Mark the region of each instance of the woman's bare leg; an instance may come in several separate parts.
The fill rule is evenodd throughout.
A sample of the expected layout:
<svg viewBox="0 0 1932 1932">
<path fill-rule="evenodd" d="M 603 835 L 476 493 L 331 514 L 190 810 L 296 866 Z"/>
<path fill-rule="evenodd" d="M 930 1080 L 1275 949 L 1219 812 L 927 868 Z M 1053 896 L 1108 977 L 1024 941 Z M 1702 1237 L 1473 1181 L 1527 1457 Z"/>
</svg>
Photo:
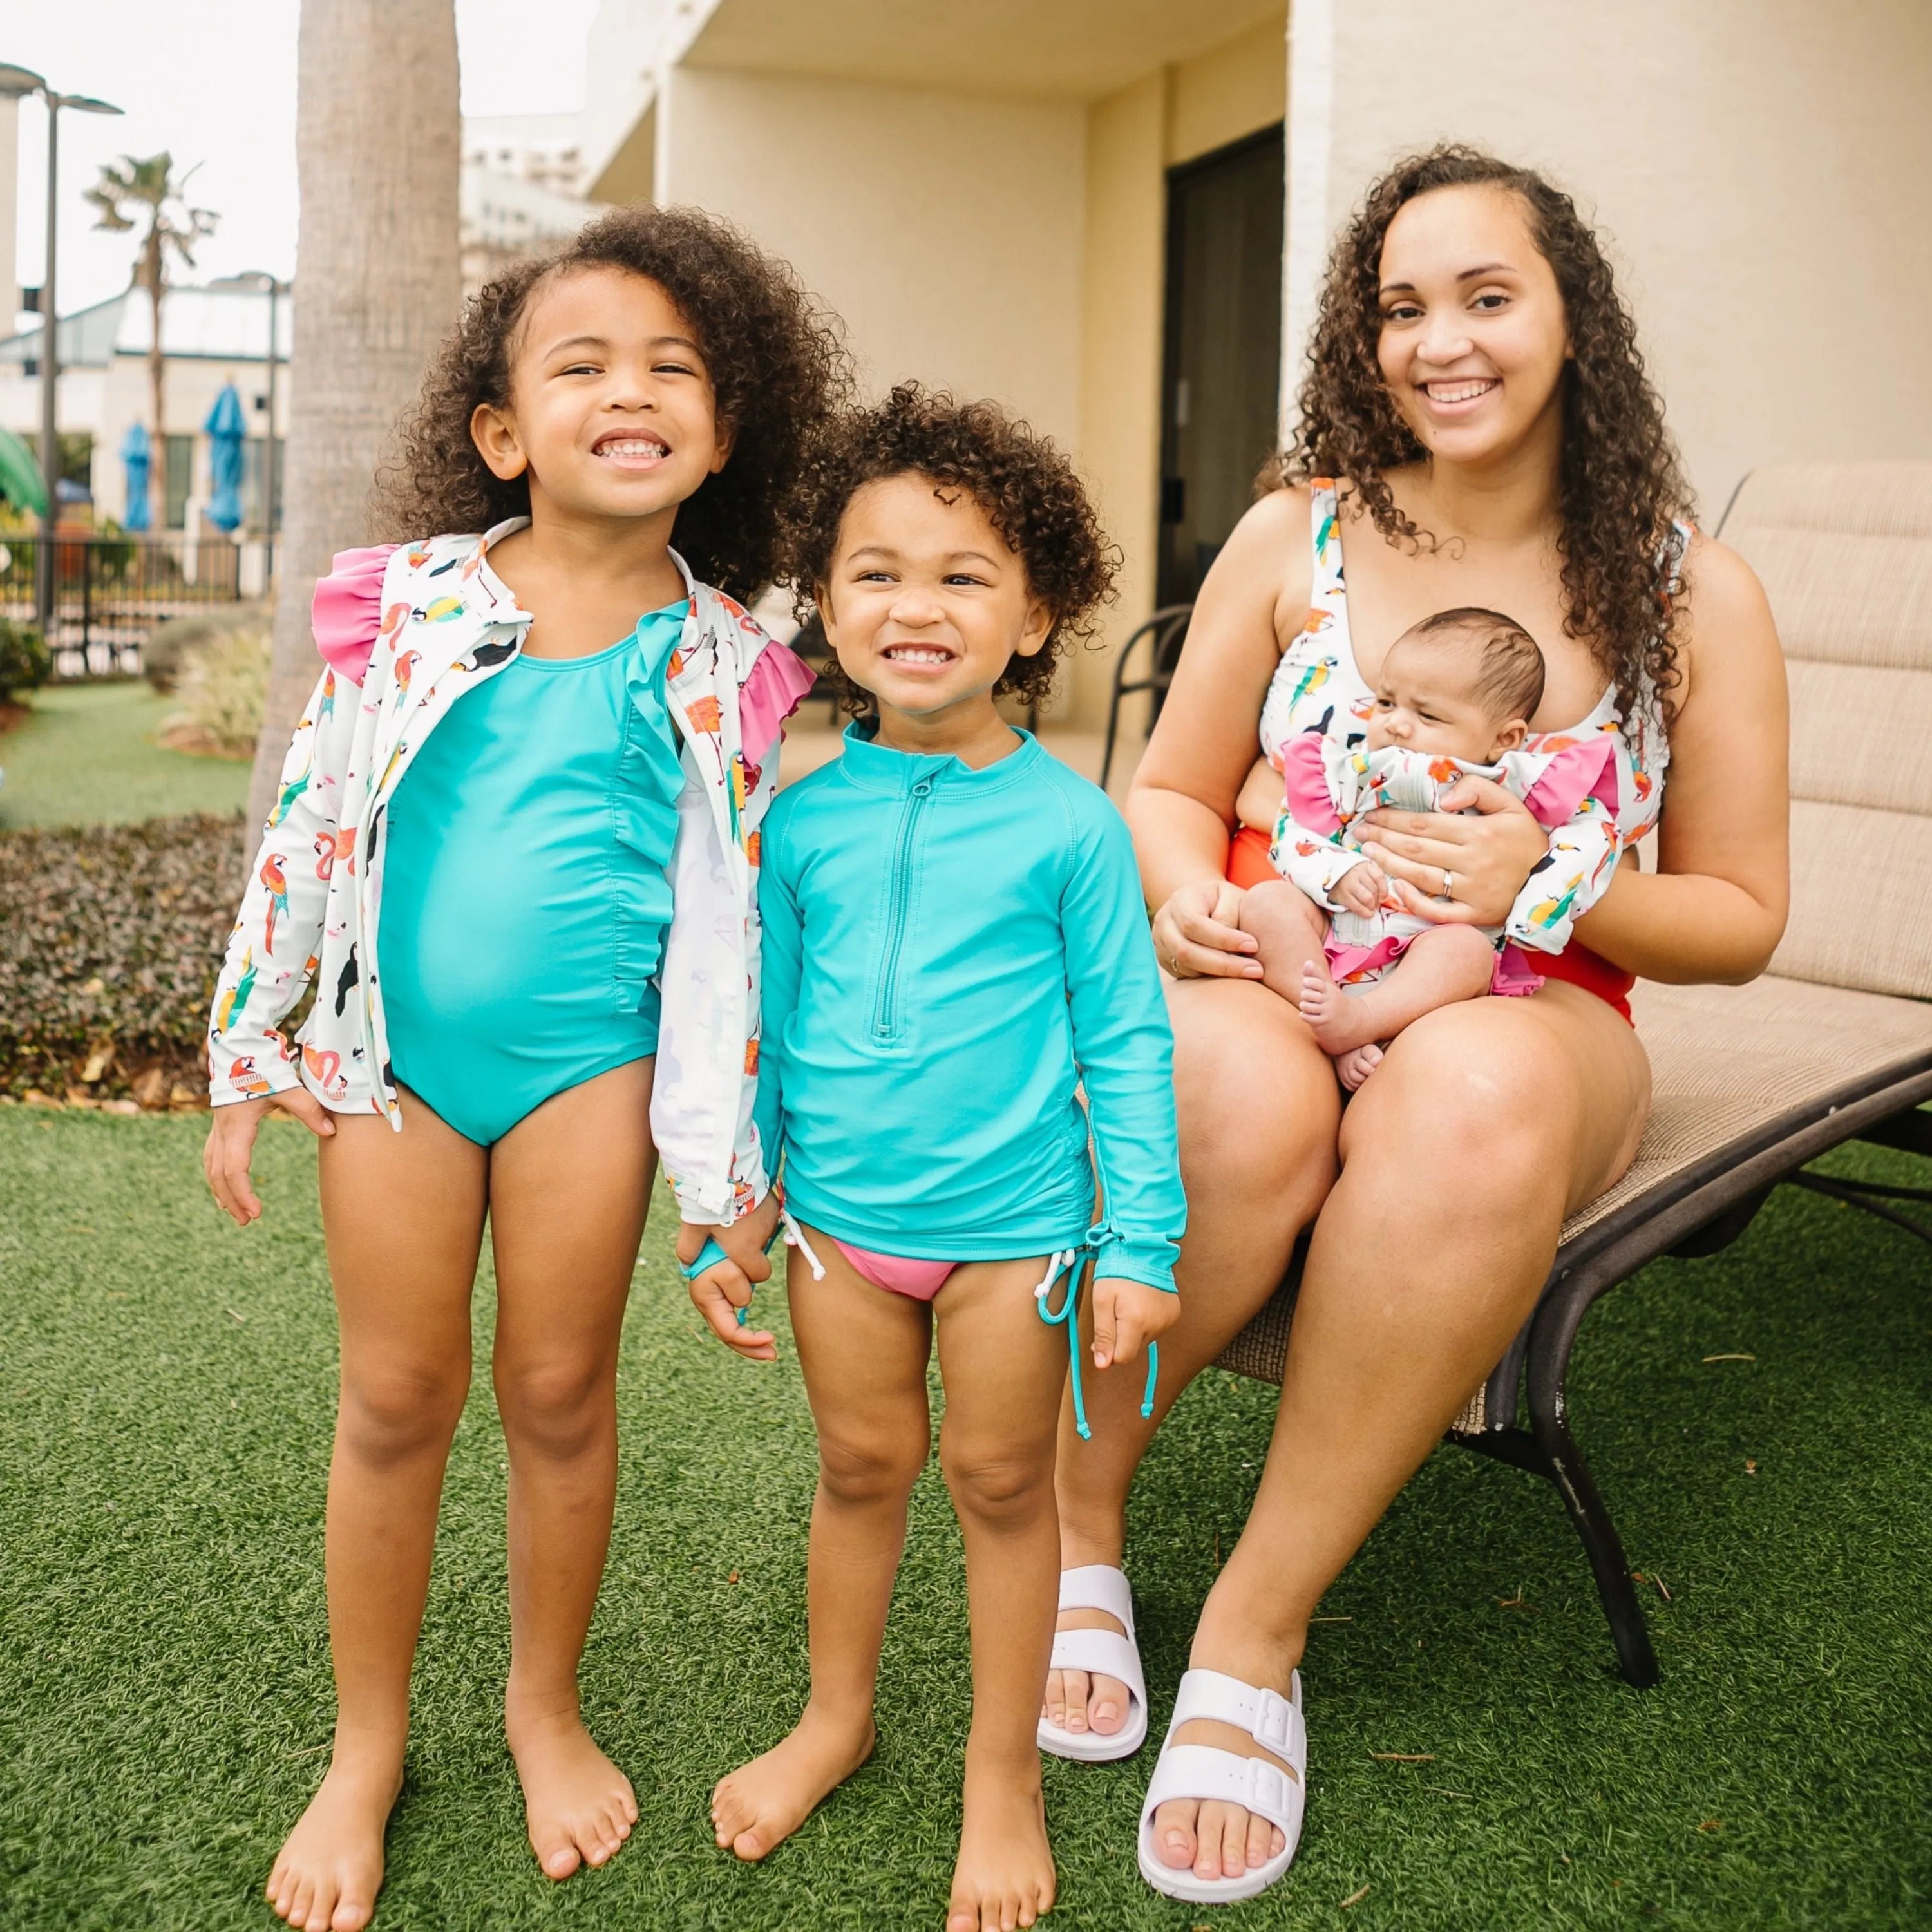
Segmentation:
<svg viewBox="0 0 1932 1932">
<path fill-rule="evenodd" d="M 622 1844 L 638 1815 L 631 1785 L 584 1729 L 579 1712 L 578 1670 L 608 1554 L 616 1475 L 616 1367 L 620 1335 L 655 1167 L 648 1119 L 653 1063 L 646 1058 L 614 1070 L 554 1097 L 526 1118 L 490 1150 L 490 1209 L 499 1300 L 493 1372 L 510 1462 L 508 1533 L 513 1652 L 506 1700 L 506 1731 L 525 1794 L 530 1839 L 542 1870 L 554 1880 L 607 1860 Z"/>
<path fill-rule="evenodd" d="M 1210 1592 L 1192 1645 L 1192 1662 L 1285 1693 L 1316 1605 L 1522 1323 L 1545 1280 L 1564 1216 L 1613 1181 L 1633 1158 L 1649 1104 L 1648 1064 L 1634 1031 L 1602 1001 L 1560 982 L 1529 999 L 1468 1000 L 1424 1016 L 1399 1038 L 1346 1114 L 1340 1136 L 1342 1168 L 1314 1231 L 1291 1340 L 1280 1414 L 1249 1525 Z M 1154 1822 L 1157 1855 L 1203 1876 L 1234 1876 L 1269 1857 L 1279 1843 L 1273 1828 L 1237 1806 L 1186 1802 L 1162 1806 Z M 1252 1202 L 1206 1176 L 1190 1190 L 1191 1226 L 1242 1226 Z M 1184 1727 L 1183 1738 L 1253 1754 L 1246 1734 L 1206 1723 Z M 1261 1096 L 1235 1087 L 1224 1102 L 1248 1116 Z"/>
<path fill-rule="evenodd" d="M 800 1721 L 778 1745 L 723 1778 L 714 1792 L 712 1815 L 716 1840 L 748 1861 L 763 1858 L 869 1756 L 874 1744 L 873 1699 L 880 1653 L 892 1586 L 904 1543 L 908 1497 L 931 1450 L 926 1366 L 931 1352 L 931 1312 L 926 1304 L 882 1289 L 858 1275 L 828 1236 L 808 1228 L 806 1236 L 826 1270 L 817 1281 L 796 1250 L 789 1252 L 788 1286 L 794 1336 L 819 1439 L 820 1477 L 812 1519 L 808 1573 L 811 1693 Z"/>
<path fill-rule="evenodd" d="M 1198 979 L 1169 984 L 1169 1009 L 1176 1035 L 1175 1082 L 1184 1180 L 1190 1202 L 1189 1229 L 1177 1271 L 1181 1319 L 1160 1342 L 1160 1372 L 1153 1418 L 1140 1416 L 1144 1365 L 1131 1362 L 1084 1378 L 1093 1438 L 1078 1436 L 1069 1403 L 1062 1407 L 1057 1478 L 1064 1568 L 1121 1562 L 1126 1498 L 1142 1455 L 1180 1392 L 1246 1323 L 1281 1282 L 1296 1236 L 1318 1209 L 1333 1178 L 1340 1100 L 1330 1060 L 1317 1048 L 1293 1006 L 1256 982 Z M 1075 1671 L 1048 1672 L 1046 1714 L 1064 1728 L 1112 1735 L 1126 1721 L 1126 1689 L 1117 1679 Z M 1067 1612 L 1060 1628 L 1119 1628 L 1102 1612 Z"/>
<path fill-rule="evenodd" d="M 1045 1820 L 1036 1726 L 1052 1647 L 1060 1553 L 1054 1492 L 1055 1444 L 1067 1349 L 1064 1333 L 1040 1321 L 1034 1296 L 1046 1258 L 966 1265 L 956 1270 L 935 1299 L 940 1360 L 946 1400 L 939 1442 L 941 1463 L 962 1531 L 970 1620 L 974 1702 L 964 1762 L 962 1834 L 948 1909 L 947 1932 L 1004 1932 L 1031 1924 L 1053 1904 L 1057 1880 Z"/>
<path fill-rule="evenodd" d="M 275 1912 L 304 1932 L 357 1932 L 370 1922 L 382 1874 L 384 1828 L 400 1785 L 408 1726 L 410 1675 L 425 1601 L 444 1465 L 470 1378 L 470 1306 L 485 1212 L 486 1155 L 405 1090 L 401 1135 L 378 1116 L 335 1115 L 335 1134 L 319 1143 L 322 1207 L 340 1330 L 340 1397 L 328 1485 L 326 1542 L 330 1630 L 338 1706 L 333 1757 L 321 1787 L 280 1851 L 266 1888 Z"/>
</svg>

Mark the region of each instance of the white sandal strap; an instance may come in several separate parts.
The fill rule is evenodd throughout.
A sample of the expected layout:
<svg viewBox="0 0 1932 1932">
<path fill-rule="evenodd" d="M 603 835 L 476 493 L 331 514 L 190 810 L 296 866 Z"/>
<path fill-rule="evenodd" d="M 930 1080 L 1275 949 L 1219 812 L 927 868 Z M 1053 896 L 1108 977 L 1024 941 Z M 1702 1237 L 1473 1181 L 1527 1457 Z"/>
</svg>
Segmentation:
<svg viewBox="0 0 1932 1932">
<path fill-rule="evenodd" d="M 1291 1697 L 1285 1698 L 1270 1689 L 1252 1686 L 1222 1672 L 1196 1668 L 1184 1673 L 1177 1696 L 1168 1733 L 1170 1738 L 1184 1723 L 1203 1719 L 1219 1721 L 1246 1732 L 1260 1746 L 1293 1764 L 1298 1772 L 1305 1769 L 1306 1742 L 1300 1707 L 1300 1689 L 1298 1671 L 1291 1678 Z"/>
<path fill-rule="evenodd" d="M 1126 1684 L 1132 1695 L 1145 1704 L 1146 1695 L 1142 1666 L 1137 1648 L 1131 1640 L 1112 1631 L 1093 1629 L 1078 1629 L 1055 1634 L 1049 1666 L 1054 1670 L 1076 1670 L 1114 1677 Z"/>
<path fill-rule="evenodd" d="M 1122 1570 L 1109 1565 L 1087 1565 L 1064 1570 L 1060 1574 L 1058 1610 L 1086 1610 L 1100 1611 L 1115 1617 L 1130 1638 L 1135 1632 L 1130 1588 Z"/>
<path fill-rule="evenodd" d="M 1246 1758 L 1215 1746 L 1169 1744 L 1164 1750 L 1152 1778 L 1142 1810 L 1143 1821 L 1150 1818 L 1160 1805 L 1174 1800 L 1219 1801 L 1236 1805 L 1265 1818 L 1293 1838 L 1303 1802 L 1300 1779 L 1262 1758 Z"/>
</svg>

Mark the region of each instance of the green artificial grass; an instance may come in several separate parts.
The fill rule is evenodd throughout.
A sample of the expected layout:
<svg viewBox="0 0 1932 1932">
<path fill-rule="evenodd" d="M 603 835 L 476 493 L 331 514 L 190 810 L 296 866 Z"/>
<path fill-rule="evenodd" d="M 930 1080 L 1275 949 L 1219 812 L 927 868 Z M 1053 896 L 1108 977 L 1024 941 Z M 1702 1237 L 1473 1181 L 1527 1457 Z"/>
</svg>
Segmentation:
<svg viewBox="0 0 1932 1932">
<path fill-rule="evenodd" d="M 1256 1904 L 1216 1913 L 1159 1899 L 1135 1875 L 1132 1833 L 1154 1751 L 1113 1768 L 1047 1763 L 1047 1798 L 1063 1885 L 1054 1928 L 1699 1928 L 1924 1927 L 1932 1910 L 1925 1773 L 1932 1758 L 1932 1296 L 1923 1248 L 1850 1209 L 1786 1190 L 1727 1254 L 1654 1267 L 1591 1316 L 1572 1382 L 1577 1429 L 1642 1571 L 1664 1679 L 1647 1694 L 1621 1684 L 1580 1548 L 1546 1486 L 1451 1448 L 1434 1456 L 1331 1592 L 1306 1665 L 1312 1800 L 1302 1853 L 1288 1881 Z M 325 1762 L 331 1718 L 320 1542 L 334 1352 L 308 1136 L 291 1126 L 266 1130 L 258 1171 L 268 1217 L 244 1234 L 220 1220 L 200 1180 L 200 1122 L 0 1109 L 0 1925 L 41 1928 L 270 1928 L 262 1880 Z M 456 1443 L 416 1688 L 416 1725 L 377 1924 L 388 1932 L 555 1926 L 657 1932 L 940 1925 L 956 1832 L 968 1653 L 957 1537 L 937 1481 L 923 1481 L 884 1665 L 878 1755 L 764 1867 L 742 1868 L 710 1844 L 705 1810 L 714 1779 L 781 1735 L 804 1693 L 803 1573 L 813 1439 L 794 1363 L 741 1364 L 703 1336 L 670 1264 L 663 1208 L 646 1239 L 622 1358 L 622 1485 L 611 1562 L 584 1672 L 589 1720 L 638 1786 L 640 1827 L 610 1868 L 550 1887 L 529 1856 L 497 1712 L 507 1652 L 502 1441 L 486 1395 L 473 1402 Z M 1149 1457 L 1134 1497 L 1130 1552 L 1159 1735 L 1202 1595 L 1244 1520 L 1268 1434 L 1274 1391 L 1211 1371 L 1190 1391 Z M 1863 1150 L 1833 1157 L 1840 1171 L 1921 1180 L 1922 1163 Z M 477 1300 L 480 1362 L 490 1322 L 488 1270 Z"/>
<path fill-rule="evenodd" d="M 153 740 L 164 720 L 181 709 L 178 698 L 155 694 L 145 682 L 50 686 L 33 695 L 30 718 L 0 736 L 0 830 L 21 826 L 128 823 L 187 813 L 232 813 L 244 805 L 250 772 L 248 762 L 194 756 L 164 748 Z"/>
</svg>

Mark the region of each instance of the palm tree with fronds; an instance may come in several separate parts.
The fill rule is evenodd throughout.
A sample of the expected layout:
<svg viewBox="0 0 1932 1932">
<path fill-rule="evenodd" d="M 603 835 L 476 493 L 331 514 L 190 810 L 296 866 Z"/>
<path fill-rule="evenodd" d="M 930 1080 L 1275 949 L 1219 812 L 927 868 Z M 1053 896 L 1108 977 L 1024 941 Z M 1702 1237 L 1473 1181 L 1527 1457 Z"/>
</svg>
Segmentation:
<svg viewBox="0 0 1932 1932">
<path fill-rule="evenodd" d="M 194 169 L 176 181 L 171 153 L 165 152 L 141 160 L 128 157 L 101 167 L 100 179 L 85 196 L 98 210 L 97 228 L 120 232 L 146 224 L 136 258 L 134 283 L 148 292 L 152 324 L 149 363 L 153 434 L 158 439 L 165 434 L 162 314 L 170 256 L 192 269 L 195 244 L 213 232 L 218 218 L 213 211 L 188 204 L 185 193 Z"/>
</svg>

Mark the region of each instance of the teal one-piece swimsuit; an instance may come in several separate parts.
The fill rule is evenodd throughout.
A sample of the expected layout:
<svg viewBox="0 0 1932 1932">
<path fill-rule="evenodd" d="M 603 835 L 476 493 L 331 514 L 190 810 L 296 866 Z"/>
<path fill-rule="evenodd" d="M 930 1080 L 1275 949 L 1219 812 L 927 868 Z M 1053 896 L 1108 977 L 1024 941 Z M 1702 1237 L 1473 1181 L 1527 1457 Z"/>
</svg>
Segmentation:
<svg viewBox="0 0 1932 1932">
<path fill-rule="evenodd" d="M 683 600 L 641 617 L 633 634 L 601 652 L 570 659 L 518 656 L 457 701 L 416 753 L 389 803 L 378 955 L 394 1076 L 467 1139 L 488 1146 L 555 1094 L 656 1051 L 659 1010 L 656 975 L 673 901 L 668 878 L 682 774 L 664 680 L 686 611 Z"/>
</svg>

